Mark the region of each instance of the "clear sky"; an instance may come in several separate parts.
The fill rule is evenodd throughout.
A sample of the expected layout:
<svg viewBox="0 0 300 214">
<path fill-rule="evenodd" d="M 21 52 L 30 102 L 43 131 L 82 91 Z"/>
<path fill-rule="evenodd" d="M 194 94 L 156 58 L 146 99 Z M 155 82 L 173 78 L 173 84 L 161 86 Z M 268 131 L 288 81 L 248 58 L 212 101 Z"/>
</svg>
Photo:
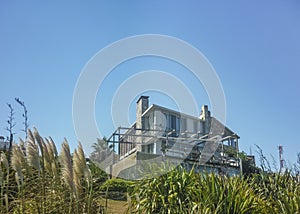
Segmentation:
<svg viewBox="0 0 300 214">
<path fill-rule="evenodd" d="M 16 1 L 0 0 L 0 135 L 8 135 L 5 130 L 8 113 L 7 103 L 12 103 L 16 111 L 16 136 L 23 137 L 22 128 L 21 109 L 13 98 L 20 97 L 28 107 L 30 127 L 35 126 L 43 136 L 52 136 L 58 145 L 67 137 L 73 149 L 77 143 L 72 117 L 72 106 L 73 92 L 80 73 L 87 62 L 100 50 L 111 43 L 123 38 L 140 34 L 161 34 L 176 37 L 189 43 L 201 51 L 214 67 L 222 83 L 227 102 L 227 126 L 239 134 L 241 150 L 256 152 L 255 144 L 259 145 L 266 155 L 272 154 L 277 161 L 277 145 L 282 144 L 284 148 L 284 158 L 291 163 L 296 162 L 296 155 L 300 150 L 299 128 L 300 110 L 299 90 L 300 70 L 300 2 L 296 0 L 281 1 L 277 0 L 261 1 L 220 1 L 212 3 L 208 1 L 60 1 Z M 145 57 L 122 64 L 107 78 L 98 93 L 95 112 L 97 123 L 105 136 L 109 136 L 114 129 L 110 116 L 110 108 L 112 96 L 119 85 L 127 78 L 137 72 L 150 69 L 160 69 L 178 77 L 190 87 L 199 106 L 209 103 L 205 90 L 195 82 L 185 69 L 161 59 Z M 169 107 L 176 108 L 175 102 L 164 95 L 150 91 L 150 102 Z M 129 109 L 130 121 L 134 121 L 135 101 Z"/>
</svg>

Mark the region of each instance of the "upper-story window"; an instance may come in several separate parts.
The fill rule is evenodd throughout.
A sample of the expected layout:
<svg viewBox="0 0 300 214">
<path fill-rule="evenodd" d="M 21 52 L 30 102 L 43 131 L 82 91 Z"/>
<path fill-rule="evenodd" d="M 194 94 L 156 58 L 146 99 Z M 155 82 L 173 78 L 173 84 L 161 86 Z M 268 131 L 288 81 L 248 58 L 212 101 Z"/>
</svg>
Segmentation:
<svg viewBox="0 0 300 214">
<path fill-rule="evenodd" d="M 199 125 L 200 125 L 198 121 L 194 120 L 193 123 L 193 131 L 194 133 L 198 133 L 199 129 Z"/>
<path fill-rule="evenodd" d="M 171 131 L 175 130 L 176 131 L 172 133 L 168 136 L 172 136 L 175 137 L 179 136 L 180 128 L 180 118 L 178 116 L 171 114 L 164 114 L 166 119 L 166 131 Z"/>
<path fill-rule="evenodd" d="M 185 118 L 181 118 L 180 123 L 180 129 L 181 133 L 183 133 L 187 131 L 187 119 Z"/>
<path fill-rule="evenodd" d="M 143 116 L 142 119 L 142 129 L 145 130 L 149 129 L 150 127 L 150 125 L 149 116 Z"/>
<path fill-rule="evenodd" d="M 231 138 L 227 139 L 221 143 L 225 144 L 223 145 L 227 145 L 234 148 L 237 148 L 237 142 L 236 138 Z"/>
<path fill-rule="evenodd" d="M 231 147 L 237 148 L 235 147 L 237 146 L 236 139 L 235 138 L 230 138 L 230 141 L 229 142 Z"/>
</svg>

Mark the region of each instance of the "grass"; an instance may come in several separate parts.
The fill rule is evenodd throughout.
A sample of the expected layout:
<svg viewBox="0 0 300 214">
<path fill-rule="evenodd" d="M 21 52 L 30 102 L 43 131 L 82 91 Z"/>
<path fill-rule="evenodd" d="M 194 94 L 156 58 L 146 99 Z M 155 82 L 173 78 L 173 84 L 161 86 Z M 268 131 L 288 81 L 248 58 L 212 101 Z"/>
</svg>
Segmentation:
<svg viewBox="0 0 300 214">
<path fill-rule="evenodd" d="M 152 167 L 149 173 L 150 178 L 134 182 L 130 182 L 119 179 L 113 179 L 107 180 L 108 176 L 93 163 L 87 164 L 81 144 L 71 153 L 67 140 L 63 142 L 60 155 L 58 153 L 52 138 L 42 138 L 36 129 L 32 133 L 29 129 L 27 141 L 13 146 L 12 152 L 1 152 L 0 157 L 0 213 L 85 213 L 89 214 L 98 213 L 180 213 L 192 213 L 196 214 L 211 213 L 219 214 L 232 213 L 252 213 L 300 213 L 300 182 L 296 179 L 300 171 L 287 171 L 283 174 L 261 171 L 257 174 L 252 174 L 247 176 L 227 177 L 214 174 L 198 174 L 180 167 L 174 169 L 165 174 L 160 173 L 173 166 L 166 164 L 160 167 Z M 122 197 L 123 193 L 127 194 L 127 200 L 111 200 Z M 155 177 L 152 175 L 161 175 Z"/>
<path fill-rule="evenodd" d="M 28 130 L 28 137 L 25 142 L 21 141 L 19 145 L 14 144 L 11 152 L 1 153 L 0 172 L 0 181 L 1 186 L 0 197 L 0 213 L 92 213 L 99 208 L 96 200 L 98 192 L 93 190 L 93 184 L 100 185 L 92 176 L 97 174 L 92 174 L 90 169 L 87 165 L 81 144 L 80 143 L 72 156 L 66 139 L 62 145 L 61 153 L 59 156 L 55 145 L 51 138 L 42 138 L 35 128 L 34 131 Z M 12 160 L 8 165 L 8 159 Z"/>
<path fill-rule="evenodd" d="M 146 179 L 140 181 L 135 184 L 132 193 L 131 191 L 132 207 L 135 213 L 185 213 L 189 214 L 193 213 L 198 214 L 207 213 L 223 214 L 231 213 L 229 214 L 275 213 L 300 213 L 300 182 L 297 181 L 296 177 L 289 172 L 283 174 L 262 172 L 247 178 L 240 176 L 232 177 L 228 177 L 215 174 L 197 174 L 192 171 L 187 171 L 183 168 L 180 167 L 170 172 L 159 177 Z"/>
<path fill-rule="evenodd" d="M 107 203 L 107 214 L 122 214 L 127 213 L 127 212 L 129 209 L 128 202 L 126 201 L 116 200 L 101 198 L 100 200 L 99 198 L 99 203 L 103 208 L 104 211 Z"/>
</svg>

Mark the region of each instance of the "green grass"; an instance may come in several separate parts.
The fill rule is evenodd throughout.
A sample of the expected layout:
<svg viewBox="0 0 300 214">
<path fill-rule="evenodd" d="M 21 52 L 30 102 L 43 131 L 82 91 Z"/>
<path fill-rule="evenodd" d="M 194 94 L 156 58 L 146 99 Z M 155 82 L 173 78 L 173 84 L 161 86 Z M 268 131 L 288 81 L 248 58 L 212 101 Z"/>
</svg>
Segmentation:
<svg viewBox="0 0 300 214">
<path fill-rule="evenodd" d="M 131 191 L 132 209 L 137 213 L 195 213 L 237 214 L 248 213 L 267 213 L 300 213 L 300 185 L 295 176 L 288 172 L 284 174 L 260 172 L 262 173 L 247 178 L 239 176 L 233 177 L 229 177 L 212 174 L 197 174 L 192 171 L 187 172 L 184 168 L 178 167 L 178 168 L 164 175 L 154 178 L 145 179 L 135 184 L 132 193 Z"/>
</svg>

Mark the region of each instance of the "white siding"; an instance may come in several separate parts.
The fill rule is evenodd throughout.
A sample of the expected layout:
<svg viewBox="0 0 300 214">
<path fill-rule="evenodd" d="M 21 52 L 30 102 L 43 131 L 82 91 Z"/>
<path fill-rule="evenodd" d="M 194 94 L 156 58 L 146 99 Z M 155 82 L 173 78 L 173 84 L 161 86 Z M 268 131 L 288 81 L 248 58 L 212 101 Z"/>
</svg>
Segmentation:
<svg viewBox="0 0 300 214">
<path fill-rule="evenodd" d="M 165 130 L 166 124 L 166 120 L 164 115 L 161 111 L 155 110 L 154 113 L 154 129 L 159 130 Z"/>
<path fill-rule="evenodd" d="M 187 121 L 187 131 L 189 132 L 193 132 L 193 131 L 194 127 L 193 129 L 194 121 L 192 119 L 188 118 Z"/>
</svg>

